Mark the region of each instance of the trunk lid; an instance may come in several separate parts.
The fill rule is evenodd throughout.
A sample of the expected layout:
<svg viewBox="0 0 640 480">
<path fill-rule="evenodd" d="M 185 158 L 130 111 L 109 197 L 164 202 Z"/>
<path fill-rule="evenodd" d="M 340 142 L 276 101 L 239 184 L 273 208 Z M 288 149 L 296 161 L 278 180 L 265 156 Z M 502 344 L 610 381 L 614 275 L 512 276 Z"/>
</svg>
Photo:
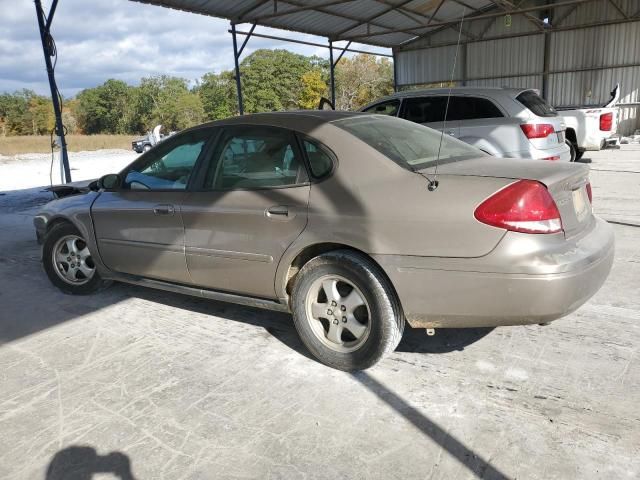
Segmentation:
<svg viewBox="0 0 640 480">
<path fill-rule="evenodd" d="M 442 164 L 438 166 L 438 176 L 447 175 L 504 178 L 516 180 L 523 179 L 536 180 L 545 185 L 555 201 L 561 216 L 564 231 L 567 238 L 573 237 L 582 231 L 591 221 L 593 214 L 586 187 L 589 182 L 589 166 L 572 163 L 551 163 L 534 160 L 514 159 L 505 159 L 494 157 L 482 157 L 474 159 Z M 421 170 L 432 178 L 434 174 L 434 167 Z M 440 182 L 447 182 L 441 176 Z M 478 204 L 485 200 L 478 198 Z"/>
</svg>

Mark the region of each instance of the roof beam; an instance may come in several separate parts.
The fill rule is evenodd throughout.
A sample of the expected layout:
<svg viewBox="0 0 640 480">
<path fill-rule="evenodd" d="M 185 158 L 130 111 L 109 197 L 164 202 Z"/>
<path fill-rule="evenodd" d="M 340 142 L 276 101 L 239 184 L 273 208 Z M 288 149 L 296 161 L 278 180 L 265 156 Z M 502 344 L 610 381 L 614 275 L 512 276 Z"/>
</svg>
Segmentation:
<svg viewBox="0 0 640 480">
<path fill-rule="evenodd" d="M 277 11 L 277 0 L 273 0 L 274 4 L 274 13 L 256 16 L 249 16 L 251 17 L 244 16 L 244 22 L 259 22 L 270 19 L 281 17 L 300 12 L 312 10 L 316 9 L 318 6 L 325 7 L 352 2 L 354 0 L 334 0 L 321 5 L 310 5 L 298 6 L 285 10 Z M 285 0 L 281 0 L 280 3 L 290 3 Z M 255 11 L 254 7 L 253 11 Z"/>
<path fill-rule="evenodd" d="M 595 0 L 568 0 L 546 5 L 540 5 L 517 9 L 497 12 L 480 14 L 467 17 L 468 22 L 480 19 L 493 18 L 503 16 L 508 14 L 513 15 L 522 14 L 530 12 L 556 8 L 558 7 L 582 4 L 593 1 Z M 342 37 L 341 40 L 353 40 L 357 41 L 358 39 L 382 35 L 394 33 L 411 33 L 404 29 L 392 29 L 384 32 L 378 32 L 366 34 L 352 35 Z M 446 26 L 460 24 L 460 18 L 452 20 L 434 23 L 429 26 Z"/>
<path fill-rule="evenodd" d="M 517 9 L 517 7 L 512 1 L 508 0 L 490 0 L 501 9 L 505 11 Z M 545 27 L 543 22 L 539 18 L 535 16 L 530 13 L 524 13 L 524 15 L 530 23 L 532 23 L 538 30 L 542 31 Z"/>
<path fill-rule="evenodd" d="M 259 8 L 271 0 L 262 0 L 257 3 L 257 4 L 253 5 L 246 9 L 238 15 L 236 24 L 237 23 L 241 23 L 241 20 L 243 20 L 245 16 L 249 14 Z"/>
<path fill-rule="evenodd" d="M 412 20 L 422 24 L 422 26 L 430 26 L 432 21 L 440 22 L 442 21 L 434 16 L 438 13 L 437 12 L 444 2 L 443 0 L 437 7 L 433 14 L 430 16 L 415 11 L 409 8 L 404 8 L 400 6 L 396 6 L 397 11 Z M 476 39 L 478 38 L 465 29 L 462 29 L 462 34 L 469 38 Z M 393 5 L 388 2 L 388 0 L 375 0 L 381 3 L 388 5 Z M 455 30 L 457 34 L 458 30 L 455 26 L 451 25 L 444 28 Z M 467 8 L 466 4 L 453 0 L 449 1 L 454 1 L 464 7 Z M 472 11 L 478 12 L 479 10 L 469 7 Z M 417 17 L 422 20 L 416 20 Z"/>
<path fill-rule="evenodd" d="M 628 19 L 629 17 L 627 13 L 618 5 L 616 1 L 612 0 L 609 0 L 609 3 L 624 17 L 622 18 Z"/>
<path fill-rule="evenodd" d="M 327 45 L 284 37 L 264 34 L 256 33 L 251 33 L 251 37 L 256 37 L 293 43 L 324 48 L 331 48 Z M 372 55 L 392 58 L 394 55 L 380 52 L 372 52 L 346 47 L 343 49 L 340 47 L 333 47 L 349 52 L 367 54 Z M 235 31 L 236 35 L 250 35 L 250 32 L 240 31 Z M 227 33 L 234 33 L 231 28 Z"/>
<path fill-rule="evenodd" d="M 345 19 L 353 21 L 356 25 L 360 23 L 362 19 L 341 13 L 332 11 L 327 8 L 332 2 L 325 2 L 325 4 L 320 4 L 310 5 L 291 0 L 280 0 L 279 4 L 286 4 L 301 8 L 307 11 L 314 11 L 336 17 L 343 20 Z M 406 33 L 410 35 L 416 35 L 414 30 L 423 28 L 425 27 L 417 26 L 419 27 L 398 29 L 392 33 Z M 387 26 L 378 22 L 370 21 L 368 24 L 387 30 L 385 33 L 391 33 L 391 29 Z M 252 18 L 245 18 L 244 22 L 252 22 L 261 23 L 261 17 Z M 333 40 L 342 40 L 338 38 L 333 38 Z"/>
<path fill-rule="evenodd" d="M 395 6 L 390 6 L 385 2 L 378 2 L 384 4 L 388 6 L 388 8 L 380 12 L 361 21 L 354 25 L 340 31 L 336 33 L 336 36 L 339 36 L 349 31 L 364 25 L 368 24 L 372 21 L 394 10 L 394 8 L 398 9 L 405 5 L 409 3 L 414 0 L 405 0 L 399 5 Z"/>
</svg>

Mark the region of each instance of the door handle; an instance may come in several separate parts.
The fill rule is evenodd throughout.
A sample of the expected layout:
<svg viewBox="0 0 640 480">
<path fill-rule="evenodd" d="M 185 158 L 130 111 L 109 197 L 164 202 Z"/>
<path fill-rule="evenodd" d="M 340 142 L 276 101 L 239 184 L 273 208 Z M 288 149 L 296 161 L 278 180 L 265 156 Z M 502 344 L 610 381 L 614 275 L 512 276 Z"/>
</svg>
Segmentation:
<svg viewBox="0 0 640 480">
<path fill-rule="evenodd" d="M 266 211 L 267 216 L 288 216 L 289 214 L 289 210 L 288 206 L 280 205 L 276 206 L 273 206 L 268 208 Z"/>
<path fill-rule="evenodd" d="M 173 205 L 165 204 L 159 204 L 161 205 L 156 205 L 153 209 L 154 214 L 157 215 L 172 215 L 175 213 L 175 209 Z"/>
</svg>

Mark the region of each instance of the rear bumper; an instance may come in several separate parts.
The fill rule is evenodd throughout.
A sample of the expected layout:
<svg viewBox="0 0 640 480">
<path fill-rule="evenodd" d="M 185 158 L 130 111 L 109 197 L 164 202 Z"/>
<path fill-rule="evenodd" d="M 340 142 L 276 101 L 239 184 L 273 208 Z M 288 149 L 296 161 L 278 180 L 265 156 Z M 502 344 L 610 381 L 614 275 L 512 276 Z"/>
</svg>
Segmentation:
<svg viewBox="0 0 640 480">
<path fill-rule="evenodd" d="M 608 276 L 614 257 L 614 237 L 612 228 L 604 221 L 595 218 L 588 230 L 578 238 L 565 240 L 563 235 L 533 235 L 508 233 L 492 253 L 480 258 L 464 259 L 442 259 L 385 255 L 375 256 L 394 284 L 409 324 L 417 328 L 437 328 L 488 327 L 506 325 L 517 325 L 549 322 L 573 312 L 597 292 Z"/>
<path fill-rule="evenodd" d="M 538 160 L 547 159 L 550 157 L 560 157 L 555 161 L 567 162 L 571 162 L 571 154 L 568 146 L 564 143 L 550 149 L 541 150 L 531 146 L 528 149 L 516 152 L 510 152 L 507 156 L 517 158 L 529 158 Z"/>
</svg>

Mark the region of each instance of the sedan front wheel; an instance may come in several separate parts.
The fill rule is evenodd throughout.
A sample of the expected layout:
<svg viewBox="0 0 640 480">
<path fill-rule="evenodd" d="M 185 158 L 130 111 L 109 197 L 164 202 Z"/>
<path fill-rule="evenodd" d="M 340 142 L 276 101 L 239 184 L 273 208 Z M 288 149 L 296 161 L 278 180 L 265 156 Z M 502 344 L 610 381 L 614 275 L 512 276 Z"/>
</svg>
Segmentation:
<svg viewBox="0 0 640 480">
<path fill-rule="evenodd" d="M 355 251 L 339 250 L 318 256 L 304 265 L 296 280 L 292 294 L 292 307 L 295 326 L 304 344 L 315 357 L 323 363 L 334 368 L 347 371 L 365 369 L 373 365 L 387 353 L 393 351 L 399 342 L 404 328 L 404 318 L 394 291 L 386 277 L 375 263 L 365 255 Z"/>
<path fill-rule="evenodd" d="M 63 223 L 54 226 L 46 236 L 43 247 L 43 262 L 44 268 L 51 282 L 65 293 L 82 295 L 91 293 L 109 284 L 102 279 L 97 271 L 92 255 L 86 242 L 80 233 L 72 224 Z"/>
</svg>

